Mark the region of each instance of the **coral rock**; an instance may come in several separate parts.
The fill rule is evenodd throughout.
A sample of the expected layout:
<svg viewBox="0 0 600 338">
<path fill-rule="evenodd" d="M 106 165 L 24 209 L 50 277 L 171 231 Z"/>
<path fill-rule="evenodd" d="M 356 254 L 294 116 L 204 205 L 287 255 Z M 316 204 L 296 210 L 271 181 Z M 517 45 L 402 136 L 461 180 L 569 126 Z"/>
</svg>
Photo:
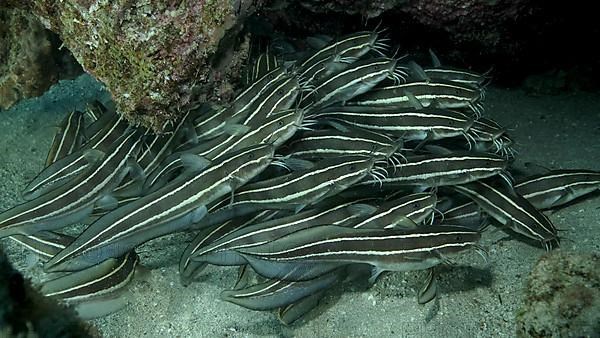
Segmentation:
<svg viewBox="0 0 600 338">
<path fill-rule="evenodd" d="M 548 253 L 542 257 L 530 275 L 527 285 L 525 303 L 517 316 L 517 336 L 522 337 L 596 337 L 600 329 L 600 256 L 596 254 L 579 254 L 556 251 Z"/>
<path fill-rule="evenodd" d="M 232 51 L 234 38 L 240 27 L 238 19 L 250 12 L 251 1 L 186 0 L 182 1 L 152 1 L 68 0 L 62 1 L 34 0 L 31 7 L 47 28 L 57 33 L 85 70 L 104 83 L 112 94 L 118 110 L 134 123 L 141 123 L 159 130 L 166 120 L 176 117 L 180 109 L 190 102 L 193 87 L 216 88 L 233 72 L 227 67 L 231 58 L 238 57 Z M 214 98 L 214 92 L 203 92 L 204 97 Z"/>
<path fill-rule="evenodd" d="M 54 62 L 53 49 L 51 41 L 51 33 L 45 30 L 36 17 L 23 10 L 22 9 L 0 9 L 0 60 L 0 109 L 7 109 L 21 99 L 38 96 L 45 92 L 58 78 L 58 70 Z"/>
</svg>

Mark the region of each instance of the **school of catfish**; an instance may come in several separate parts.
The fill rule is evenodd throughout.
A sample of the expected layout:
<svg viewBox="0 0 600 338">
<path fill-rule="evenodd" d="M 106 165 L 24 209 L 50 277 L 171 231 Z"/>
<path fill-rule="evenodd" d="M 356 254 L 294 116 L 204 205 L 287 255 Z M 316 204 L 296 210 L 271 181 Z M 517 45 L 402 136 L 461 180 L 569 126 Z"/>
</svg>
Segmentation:
<svg viewBox="0 0 600 338">
<path fill-rule="evenodd" d="M 514 237 L 549 251 L 561 242 L 555 226 L 541 211 L 556 208 L 600 188 L 600 172 L 589 170 L 557 170 L 513 180 L 511 165 L 515 157 L 514 143 L 504 127 L 484 116 L 484 97 L 489 75 L 443 66 L 432 52 L 433 66 L 425 68 L 390 51 L 390 41 L 379 31 L 362 31 L 334 39 L 322 36 L 311 38 L 308 49 L 285 54 L 267 50 L 250 58 L 244 88 L 225 108 L 206 103 L 190 108 L 180 120 L 165 124 L 162 135 L 129 125 L 120 115 L 96 102 L 86 113 L 75 111 L 66 116 L 53 141 L 44 170 L 22 191 L 23 203 L 0 213 L 0 236 L 14 240 L 41 257 L 51 278 L 42 285 L 42 292 L 71 304 L 85 317 L 94 317 L 117 311 L 127 303 L 121 296 L 133 279 L 139 261 L 135 248 L 153 239 L 178 232 L 197 234 L 191 243 L 182 243 L 179 273 L 184 286 L 194 282 L 208 264 L 240 267 L 237 281 L 220 295 L 225 300 L 253 310 L 274 310 L 282 323 L 290 324 L 317 306 L 320 299 L 334 286 L 360 278 L 373 283 L 383 271 L 427 270 L 427 277 L 417 297 L 422 304 L 436 296 L 435 266 L 452 263 L 452 257 L 471 250 L 486 257 L 485 251 L 478 243 L 488 224 L 514 233 Z M 76 236 L 65 235 L 60 230 L 80 222 L 88 225 Z"/>
</svg>

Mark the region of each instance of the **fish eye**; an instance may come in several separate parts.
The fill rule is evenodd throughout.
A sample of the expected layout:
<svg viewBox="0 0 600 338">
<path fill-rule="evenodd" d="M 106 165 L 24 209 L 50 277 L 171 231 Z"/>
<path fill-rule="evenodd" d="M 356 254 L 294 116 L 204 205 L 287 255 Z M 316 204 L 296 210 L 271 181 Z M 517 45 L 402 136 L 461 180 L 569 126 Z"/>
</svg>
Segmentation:
<svg viewBox="0 0 600 338">
<path fill-rule="evenodd" d="M 463 239 L 461 235 L 456 235 L 455 238 L 456 241 L 462 241 Z"/>
<path fill-rule="evenodd" d="M 254 159 L 254 155 L 255 154 L 252 153 L 248 154 L 248 159 Z"/>
<path fill-rule="evenodd" d="M 421 204 L 417 202 L 413 204 L 413 207 L 416 208 L 420 208 L 421 206 Z"/>
<path fill-rule="evenodd" d="M 284 90 L 280 89 L 278 90 L 277 91 L 278 96 L 279 95 L 283 95 L 283 91 Z"/>
<path fill-rule="evenodd" d="M 349 165 L 349 171 L 355 171 L 356 170 L 356 166 L 355 165 L 351 165 L 350 167 Z"/>
</svg>

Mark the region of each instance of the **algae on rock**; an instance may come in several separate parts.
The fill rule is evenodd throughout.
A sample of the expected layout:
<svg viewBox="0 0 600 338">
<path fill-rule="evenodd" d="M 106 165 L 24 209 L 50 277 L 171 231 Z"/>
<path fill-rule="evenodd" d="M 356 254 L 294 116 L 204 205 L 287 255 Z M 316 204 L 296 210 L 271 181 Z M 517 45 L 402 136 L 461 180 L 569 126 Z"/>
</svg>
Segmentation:
<svg viewBox="0 0 600 338">
<path fill-rule="evenodd" d="M 596 254 L 581 254 L 556 251 L 544 255 L 536 265 L 529 277 L 525 294 L 525 303 L 517 315 L 517 336 L 522 337 L 597 337 L 600 330 L 600 256 Z"/>
<path fill-rule="evenodd" d="M 104 83 L 112 94 L 118 110 L 134 123 L 140 123 L 159 131 L 166 121 L 175 118 L 180 110 L 190 102 L 193 87 L 200 84 L 205 89 L 204 96 L 213 98 L 214 94 L 207 91 L 227 80 L 227 75 L 236 72 L 214 58 L 218 50 L 227 50 L 219 54 L 234 54 L 233 46 L 222 43 L 226 34 L 233 34 L 240 29 L 238 19 L 250 12 L 250 1 L 186 0 L 182 1 L 102 0 L 67 0 L 58 2 L 47 0 L 32 0 L 31 7 L 47 28 L 57 33 L 85 70 Z"/>
</svg>

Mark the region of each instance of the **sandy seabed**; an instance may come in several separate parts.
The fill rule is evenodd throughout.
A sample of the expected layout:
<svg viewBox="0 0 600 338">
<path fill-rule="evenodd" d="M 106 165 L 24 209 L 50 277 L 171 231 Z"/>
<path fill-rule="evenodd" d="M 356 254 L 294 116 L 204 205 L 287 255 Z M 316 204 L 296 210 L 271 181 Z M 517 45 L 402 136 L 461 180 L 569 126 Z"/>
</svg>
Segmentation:
<svg viewBox="0 0 600 338">
<path fill-rule="evenodd" d="M 137 249 L 142 263 L 152 271 L 132 286 L 129 305 L 119 312 L 92 322 L 105 337 L 410 337 L 513 337 L 515 333 L 515 315 L 522 304 L 527 276 L 544 251 L 510 237 L 505 233 L 491 227 L 484 233 L 482 243 L 490 253 L 487 268 L 475 254 L 470 266 L 440 268 L 437 299 L 425 305 L 418 305 L 415 295 L 423 278 L 423 273 L 391 273 L 381 277 L 372 288 L 347 284 L 329 293 L 322 301 L 318 309 L 302 320 L 289 327 L 280 324 L 273 313 L 251 311 L 218 299 L 222 290 L 233 285 L 237 271 L 232 268 L 209 267 L 200 281 L 184 288 L 179 282 L 177 262 L 190 236 L 180 234 L 155 240 Z M 586 92 L 551 96 L 532 97 L 517 89 L 489 88 L 486 97 L 484 115 L 495 119 L 510 129 L 510 133 L 517 142 L 518 166 L 528 161 L 551 169 L 567 168 L 582 168 L 600 170 L 600 95 Z M 55 128 L 66 114 L 73 109 L 83 109 L 93 98 L 109 103 L 110 95 L 91 77 L 84 75 L 73 81 L 61 81 L 40 98 L 26 100 L 9 110 L 0 112 L 0 211 L 20 203 L 20 191 L 42 168 Z M 561 209 L 549 215 L 563 237 L 560 251 L 600 253 L 600 196 L 596 195 Z M 43 278 L 40 263 L 32 265 L 31 254 L 6 239 L 0 241 L 16 267 L 35 282 Z"/>
</svg>

